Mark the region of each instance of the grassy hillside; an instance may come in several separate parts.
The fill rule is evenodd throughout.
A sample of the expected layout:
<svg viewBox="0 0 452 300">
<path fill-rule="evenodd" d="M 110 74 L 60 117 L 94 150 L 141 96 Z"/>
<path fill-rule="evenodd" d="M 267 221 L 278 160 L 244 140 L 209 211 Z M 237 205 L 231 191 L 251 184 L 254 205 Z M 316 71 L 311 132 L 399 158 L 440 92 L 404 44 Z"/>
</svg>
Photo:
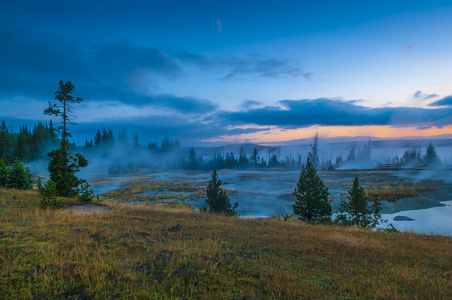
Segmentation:
<svg viewBox="0 0 452 300">
<path fill-rule="evenodd" d="M 39 209 L 39 200 L 35 192 L 0 190 L 0 298 L 16 299 L 21 298 L 145 298 L 258 299 L 279 298 L 283 299 L 322 298 L 450 299 L 452 295 L 452 238 L 410 233 L 396 233 L 327 226 L 309 226 L 293 220 L 286 223 L 278 220 L 229 218 L 201 213 L 173 205 L 128 205 L 105 202 L 100 203 L 111 208 L 106 214 L 80 215 L 74 213 Z M 76 200 L 66 199 L 70 203 Z"/>
</svg>

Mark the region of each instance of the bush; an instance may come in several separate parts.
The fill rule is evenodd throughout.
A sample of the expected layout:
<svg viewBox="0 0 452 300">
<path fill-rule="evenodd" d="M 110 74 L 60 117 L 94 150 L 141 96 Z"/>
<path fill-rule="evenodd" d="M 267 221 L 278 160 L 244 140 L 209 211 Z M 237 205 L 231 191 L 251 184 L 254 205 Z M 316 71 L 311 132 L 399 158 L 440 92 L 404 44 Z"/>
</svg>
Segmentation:
<svg viewBox="0 0 452 300">
<path fill-rule="evenodd" d="M 91 188 L 90 190 L 90 185 L 87 183 L 81 185 L 78 198 L 81 202 L 91 202 L 94 196 L 94 192 Z"/>
<path fill-rule="evenodd" d="M 67 205 L 62 201 L 63 200 L 57 199 L 57 190 L 56 183 L 51 180 L 48 181 L 43 185 L 40 184 L 40 180 L 39 178 L 38 184 L 39 196 L 41 199 L 40 203 L 40 207 L 43 209 L 49 208 L 54 209 L 58 209 L 63 208 Z"/>
<path fill-rule="evenodd" d="M 8 178 L 7 186 L 11 188 L 22 190 L 27 190 L 31 189 L 32 185 L 32 175 L 29 169 L 24 167 L 23 163 L 20 160 L 16 159 L 9 173 Z"/>
<path fill-rule="evenodd" d="M 8 182 L 9 172 L 8 168 L 7 168 L 5 160 L 2 158 L 0 161 L 0 187 L 4 188 L 7 187 Z"/>
</svg>

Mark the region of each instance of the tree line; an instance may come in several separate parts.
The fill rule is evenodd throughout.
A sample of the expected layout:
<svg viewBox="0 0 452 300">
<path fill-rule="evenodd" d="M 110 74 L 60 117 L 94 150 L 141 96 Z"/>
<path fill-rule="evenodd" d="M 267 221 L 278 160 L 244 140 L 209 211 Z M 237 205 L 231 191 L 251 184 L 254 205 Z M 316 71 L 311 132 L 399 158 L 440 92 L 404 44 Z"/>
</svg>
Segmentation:
<svg viewBox="0 0 452 300">
<path fill-rule="evenodd" d="M 4 160 L 6 164 L 11 164 L 16 158 L 24 162 L 40 158 L 42 155 L 43 150 L 54 146 L 58 144 L 57 128 L 55 128 L 51 120 L 48 124 L 39 122 L 31 128 L 25 125 L 20 127 L 19 131 L 15 133 L 12 129 L 8 129 L 6 122 L 3 119 L 0 129 L 0 158 Z"/>
<path fill-rule="evenodd" d="M 173 140 L 169 137 L 165 137 L 160 144 L 160 148 L 157 141 L 150 142 L 146 145 L 140 143 L 138 134 L 134 134 L 131 141 L 129 141 L 125 128 L 119 131 L 115 139 L 114 132 L 110 129 L 103 128 L 102 130 L 98 129 L 95 134 L 93 139 L 85 140 L 85 149 L 91 150 L 96 149 L 101 149 L 109 151 L 112 147 L 120 145 L 120 146 L 127 147 L 132 149 L 139 150 L 137 149 L 147 150 L 151 153 L 155 154 L 160 153 L 169 153 L 174 151 L 180 149 L 180 143 L 177 138 Z"/>
</svg>

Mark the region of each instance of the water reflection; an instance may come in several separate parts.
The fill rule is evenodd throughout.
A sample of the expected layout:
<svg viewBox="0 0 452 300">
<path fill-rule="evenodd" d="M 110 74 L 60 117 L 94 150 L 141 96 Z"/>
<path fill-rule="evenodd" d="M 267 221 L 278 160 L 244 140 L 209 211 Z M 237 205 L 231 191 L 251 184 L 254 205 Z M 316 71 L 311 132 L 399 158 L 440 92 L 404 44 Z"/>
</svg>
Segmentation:
<svg viewBox="0 0 452 300">
<path fill-rule="evenodd" d="M 445 235 L 452 236 L 452 201 L 440 202 L 447 206 L 436 207 L 425 209 L 403 211 L 392 214 L 383 214 L 383 218 L 394 225 L 395 228 L 401 231 L 412 231 L 420 233 Z M 414 219 L 414 221 L 396 221 L 393 219 L 397 216 L 405 216 Z M 386 228 L 388 224 L 384 224 L 380 227 Z"/>
</svg>

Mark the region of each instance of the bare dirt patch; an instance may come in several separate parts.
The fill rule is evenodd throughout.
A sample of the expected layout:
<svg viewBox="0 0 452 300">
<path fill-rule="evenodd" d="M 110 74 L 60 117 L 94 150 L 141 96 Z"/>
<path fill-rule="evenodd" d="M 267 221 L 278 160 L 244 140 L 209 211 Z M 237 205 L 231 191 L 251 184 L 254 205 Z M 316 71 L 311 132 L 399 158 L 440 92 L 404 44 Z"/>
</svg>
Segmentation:
<svg viewBox="0 0 452 300">
<path fill-rule="evenodd" d="M 73 205 L 69 206 L 64 209 L 63 212 L 67 213 L 71 211 L 72 211 L 73 214 L 82 215 L 95 214 L 99 214 L 107 212 L 111 210 L 111 208 L 107 207 L 107 206 L 95 204 L 89 203 L 91 204 L 87 204 Z"/>
</svg>

